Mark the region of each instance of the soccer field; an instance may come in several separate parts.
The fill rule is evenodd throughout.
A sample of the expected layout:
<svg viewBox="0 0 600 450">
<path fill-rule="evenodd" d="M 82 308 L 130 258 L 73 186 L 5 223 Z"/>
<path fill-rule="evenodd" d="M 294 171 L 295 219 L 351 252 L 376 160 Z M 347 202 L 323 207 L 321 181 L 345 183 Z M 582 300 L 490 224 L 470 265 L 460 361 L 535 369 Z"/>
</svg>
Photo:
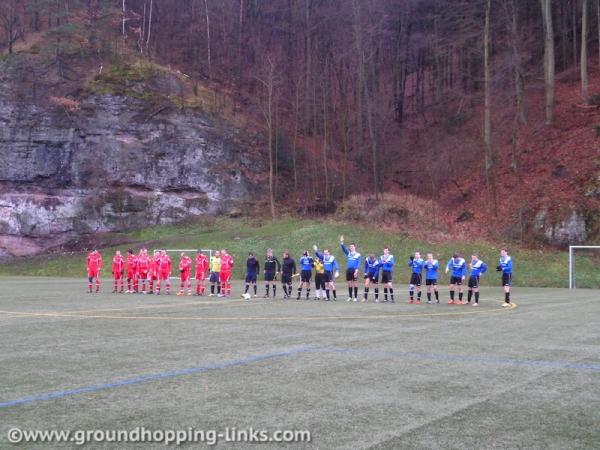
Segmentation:
<svg viewBox="0 0 600 450">
<path fill-rule="evenodd" d="M 217 430 L 227 429 L 310 430 L 312 442 L 284 444 L 289 448 L 540 448 L 600 448 L 600 295 L 594 290 L 535 289 L 517 288 L 513 294 L 514 309 L 502 309 L 500 288 L 483 288 L 480 308 L 445 304 L 448 292 L 442 288 L 442 305 L 406 305 L 404 286 L 397 288 L 400 303 L 385 304 L 256 299 L 126 295 L 109 294 L 110 284 L 105 282 L 103 294 L 86 294 L 86 279 L 3 278 L 0 296 L 0 428 L 0 448 L 8 448 L 7 431 L 14 427 L 30 430 L 95 430 L 132 429 Z M 161 444 L 89 443 L 86 448 L 163 448 Z M 221 448 L 259 448 L 256 444 L 219 442 Z M 72 445 L 56 444 L 24 444 L 23 448 Z M 234 283 L 234 291 L 240 293 L 241 283 Z"/>
</svg>

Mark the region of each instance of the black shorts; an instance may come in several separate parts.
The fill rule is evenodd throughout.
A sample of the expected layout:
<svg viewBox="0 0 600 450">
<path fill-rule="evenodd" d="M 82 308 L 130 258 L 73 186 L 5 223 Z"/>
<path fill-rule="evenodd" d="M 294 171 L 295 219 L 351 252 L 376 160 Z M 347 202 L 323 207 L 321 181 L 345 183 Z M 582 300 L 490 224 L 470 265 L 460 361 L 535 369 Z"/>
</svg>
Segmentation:
<svg viewBox="0 0 600 450">
<path fill-rule="evenodd" d="M 301 282 L 305 282 L 309 283 L 311 280 L 312 275 L 312 271 L 310 270 L 302 270 L 301 272 L 300 279 L 301 277 Z"/>
<path fill-rule="evenodd" d="M 276 274 L 276 272 L 274 272 L 268 271 L 264 273 L 264 281 L 269 282 L 270 282 L 274 281 Z"/>
<path fill-rule="evenodd" d="M 452 276 L 451 276 L 449 285 L 462 285 L 462 277 Z"/>
<path fill-rule="evenodd" d="M 438 284 L 438 280 L 436 279 L 426 279 L 426 285 L 429 286 L 437 286 Z"/>
<path fill-rule="evenodd" d="M 369 279 L 371 283 L 373 283 L 377 284 L 378 282 L 378 278 L 379 278 L 377 273 L 365 273 L 364 278 L 366 279 L 364 280 Z"/>
<path fill-rule="evenodd" d="M 346 270 L 346 281 L 357 281 L 357 276 L 356 278 L 355 274 L 357 270 L 355 269 L 350 269 L 350 268 Z"/>
<path fill-rule="evenodd" d="M 212 283 L 219 283 L 220 281 L 220 273 L 218 272 L 211 272 L 209 281 Z"/>
<path fill-rule="evenodd" d="M 503 273 L 502 276 L 502 285 L 505 286 L 511 286 L 512 282 L 512 274 L 510 273 Z"/>
<path fill-rule="evenodd" d="M 282 273 L 282 275 L 281 280 L 283 284 L 291 284 L 292 282 L 292 274 L 290 273 L 291 274 Z"/>
<path fill-rule="evenodd" d="M 422 278 L 421 274 L 416 273 L 412 273 L 411 277 L 410 282 L 409 284 L 417 286 L 421 286 L 422 282 Z"/>
<path fill-rule="evenodd" d="M 390 271 L 384 271 L 382 272 L 381 283 L 383 284 L 392 283 L 392 272 Z"/>
<path fill-rule="evenodd" d="M 257 274 L 255 273 L 247 273 L 245 280 L 246 283 L 256 283 L 257 281 Z"/>
<path fill-rule="evenodd" d="M 324 282 L 327 283 L 331 282 L 333 279 L 333 275 L 331 271 L 325 271 L 323 275 L 324 275 Z"/>
<path fill-rule="evenodd" d="M 471 288 L 479 288 L 479 276 L 470 276 L 468 282 L 468 287 Z"/>
<path fill-rule="evenodd" d="M 316 273 L 315 276 L 315 283 L 316 289 L 325 289 L 325 278 L 323 273 Z"/>
</svg>

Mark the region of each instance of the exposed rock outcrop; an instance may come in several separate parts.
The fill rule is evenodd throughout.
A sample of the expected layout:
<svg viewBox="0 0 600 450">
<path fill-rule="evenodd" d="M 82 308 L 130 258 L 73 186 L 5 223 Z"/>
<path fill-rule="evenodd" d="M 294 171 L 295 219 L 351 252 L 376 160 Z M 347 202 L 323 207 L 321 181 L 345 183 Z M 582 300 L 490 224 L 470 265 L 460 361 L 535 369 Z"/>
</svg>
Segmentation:
<svg viewBox="0 0 600 450">
<path fill-rule="evenodd" d="M 59 244 L 78 234 L 120 230 L 174 222 L 196 215 L 223 213 L 260 199 L 264 193 L 262 183 L 251 176 L 264 170 L 260 158 L 246 149 L 253 144 L 247 134 L 197 109 L 168 108 L 150 113 L 142 100 L 111 94 L 94 94 L 81 99 L 79 110 L 71 111 L 59 106 L 51 107 L 18 100 L 11 93 L 11 85 L 0 83 L 0 256 L 36 253 L 49 246 Z"/>
</svg>

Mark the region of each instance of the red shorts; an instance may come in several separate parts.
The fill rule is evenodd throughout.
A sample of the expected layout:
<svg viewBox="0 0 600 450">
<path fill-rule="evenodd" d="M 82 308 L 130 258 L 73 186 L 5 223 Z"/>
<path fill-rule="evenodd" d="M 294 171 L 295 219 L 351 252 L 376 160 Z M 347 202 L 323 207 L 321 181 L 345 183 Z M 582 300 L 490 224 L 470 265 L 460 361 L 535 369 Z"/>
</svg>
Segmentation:
<svg viewBox="0 0 600 450">
<path fill-rule="evenodd" d="M 141 270 L 138 275 L 139 279 L 146 280 L 148 276 L 148 271 L 146 270 Z"/>
<path fill-rule="evenodd" d="M 222 270 L 220 273 L 220 282 L 229 282 L 231 277 L 231 271 L 223 272 Z"/>
<path fill-rule="evenodd" d="M 170 277 L 170 273 L 167 271 L 162 271 L 160 274 L 160 280 L 164 281 L 169 280 Z"/>
<path fill-rule="evenodd" d="M 100 269 L 96 268 L 89 268 L 88 271 L 88 277 L 94 278 L 98 278 L 99 277 Z"/>
<path fill-rule="evenodd" d="M 189 271 L 183 271 L 185 272 L 181 272 L 181 276 L 180 277 L 182 282 L 185 282 L 190 281 L 191 272 Z"/>
<path fill-rule="evenodd" d="M 206 273 L 204 272 L 197 272 L 196 275 L 196 280 L 201 281 L 206 279 Z"/>
<path fill-rule="evenodd" d="M 122 280 L 123 278 L 123 272 L 119 271 L 113 273 L 113 278 L 116 280 Z"/>
<path fill-rule="evenodd" d="M 158 279 L 158 273 L 154 272 L 150 275 L 150 279 L 153 281 L 157 281 Z"/>
<path fill-rule="evenodd" d="M 134 278 L 134 274 L 136 274 L 132 271 L 128 271 L 127 274 L 127 279 L 129 279 L 130 280 Z"/>
</svg>

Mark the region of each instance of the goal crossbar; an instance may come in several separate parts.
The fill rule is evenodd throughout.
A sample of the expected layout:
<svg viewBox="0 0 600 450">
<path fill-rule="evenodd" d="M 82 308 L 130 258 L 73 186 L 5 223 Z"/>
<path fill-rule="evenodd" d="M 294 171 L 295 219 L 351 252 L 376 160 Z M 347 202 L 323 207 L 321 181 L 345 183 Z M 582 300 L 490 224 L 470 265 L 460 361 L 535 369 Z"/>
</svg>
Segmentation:
<svg viewBox="0 0 600 450">
<path fill-rule="evenodd" d="M 600 245 L 589 245 L 591 246 L 583 245 L 570 245 L 569 248 L 569 289 L 575 289 L 574 270 L 574 257 L 576 249 L 600 249 Z"/>
</svg>

